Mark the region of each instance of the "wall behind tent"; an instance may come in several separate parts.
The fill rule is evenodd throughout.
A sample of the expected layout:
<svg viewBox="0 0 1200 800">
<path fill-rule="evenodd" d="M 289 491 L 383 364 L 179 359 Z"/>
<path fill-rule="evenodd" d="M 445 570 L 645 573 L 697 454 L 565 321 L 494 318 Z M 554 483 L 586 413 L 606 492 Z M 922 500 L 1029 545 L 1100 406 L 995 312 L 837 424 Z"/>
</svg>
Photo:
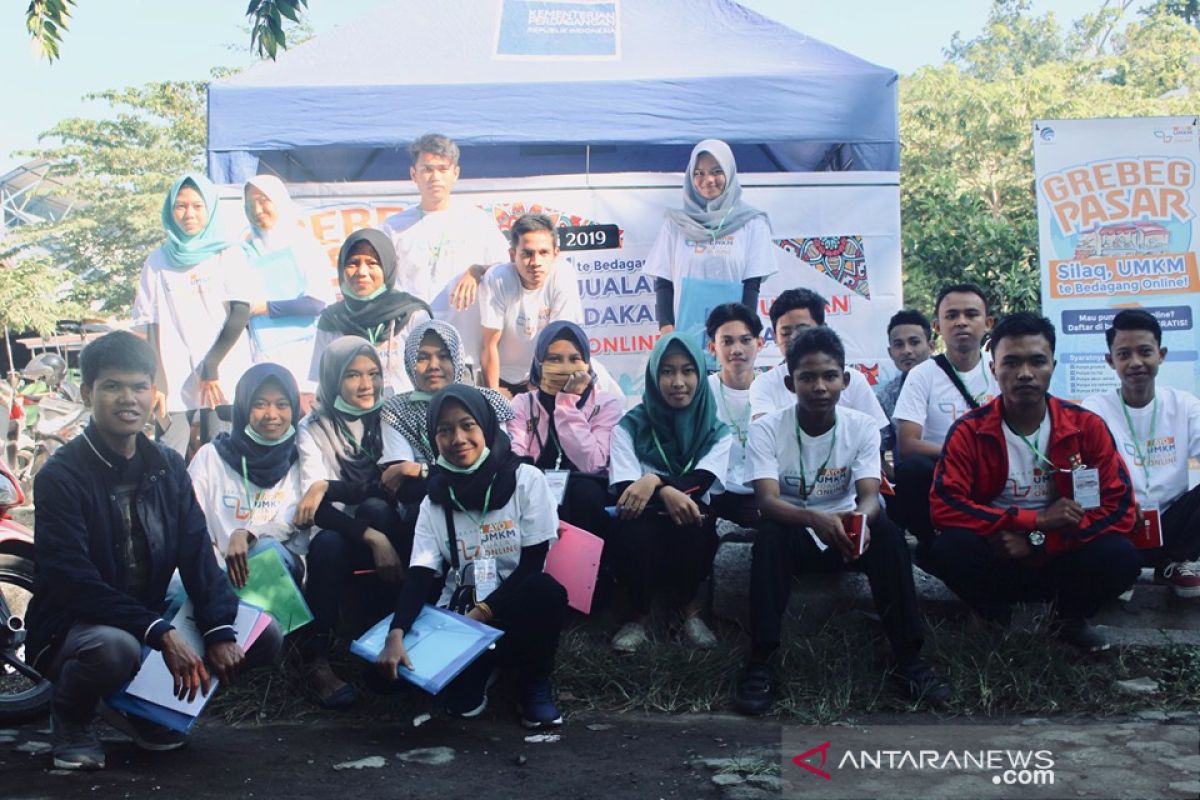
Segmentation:
<svg viewBox="0 0 1200 800">
<path fill-rule="evenodd" d="M 781 358 L 771 335 L 767 310 L 775 297 L 789 287 L 808 287 L 826 296 L 828 322 L 844 339 L 848 361 L 863 371 L 872 384 L 888 378 L 893 368 L 886 354 L 886 321 L 901 306 L 899 185 L 897 173 L 740 174 L 747 202 L 766 211 L 771 219 L 778 272 L 763 284 L 758 310 L 764 321 L 767 343 L 759 365 L 772 366 Z M 490 213 L 505 232 L 522 213 L 537 211 L 550 215 L 565 230 L 562 258 L 575 266 L 593 353 L 606 365 L 630 395 L 640 393 L 647 355 L 657 338 L 652 281 L 640 269 L 662 224 L 665 209 L 680 206 L 682 175 L 659 174 L 592 175 L 565 176 L 503 180 L 461 180 L 454 191 L 458 202 L 475 204 Z M 305 222 L 331 255 L 330 282 L 337 284 L 333 266 L 342 239 L 356 228 L 381 225 L 383 219 L 418 202 L 413 184 L 407 183 L 296 184 L 290 187 L 295 200 L 308 211 Z M 244 220 L 239 187 L 224 187 L 225 220 Z"/>
</svg>

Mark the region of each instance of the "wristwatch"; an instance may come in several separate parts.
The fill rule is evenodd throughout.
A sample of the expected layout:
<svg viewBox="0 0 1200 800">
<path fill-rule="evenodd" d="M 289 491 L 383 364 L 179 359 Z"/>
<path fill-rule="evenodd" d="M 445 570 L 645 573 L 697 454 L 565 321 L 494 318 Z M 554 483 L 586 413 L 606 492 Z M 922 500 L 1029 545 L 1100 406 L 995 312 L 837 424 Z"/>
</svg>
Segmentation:
<svg viewBox="0 0 1200 800">
<path fill-rule="evenodd" d="M 1045 544 L 1046 537 L 1045 533 L 1039 530 L 1035 530 L 1028 534 L 1028 540 L 1030 545 L 1034 547 L 1040 547 Z"/>
</svg>

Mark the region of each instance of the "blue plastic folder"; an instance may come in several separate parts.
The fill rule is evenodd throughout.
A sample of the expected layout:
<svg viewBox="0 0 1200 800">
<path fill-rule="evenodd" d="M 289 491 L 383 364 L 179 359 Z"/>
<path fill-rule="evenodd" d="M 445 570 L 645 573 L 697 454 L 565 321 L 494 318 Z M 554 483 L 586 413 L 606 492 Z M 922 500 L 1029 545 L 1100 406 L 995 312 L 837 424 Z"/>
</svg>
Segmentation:
<svg viewBox="0 0 1200 800">
<path fill-rule="evenodd" d="M 291 249 L 289 248 L 261 256 L 251 262 L 250 282 L 258 286 L 248 294 L 274 300 L 284 300 L 299 297 L 307 290 L 305 279 Z M 279 347 L 311 337 L 316 323 L 316 317 L 298 316 L 271 317 L 264 315 L 252 317 L 249 323 L 250 333 L 258 350 L 269 353 Z"/>
<path fill-rule="evenodd" d="M 404 638 L 405 647 L 414 666 L 413 671 L 401 666 L 398 671 L 399 676 L 435 696 L 460 673 L 503 635 L 502 631 L 459 614 L 429 605 L 425 605 Z M 351 653 L 373 663 L 383 650 L 393 617 L 389 615 L 351 644 Z"/>
<path fill-rule="evenodd" d="M 742 301 L 742 283 L 736 282 L 684 277 L 681 287 L 676 287 L 679 299 L 675 330 L 695 339 L 702 350 L 706 350 L 706 321 L 713 308 L 725 303 Z M 716 361 L 708 354 L 708 368 L 713 369 Z"/>
</svg>

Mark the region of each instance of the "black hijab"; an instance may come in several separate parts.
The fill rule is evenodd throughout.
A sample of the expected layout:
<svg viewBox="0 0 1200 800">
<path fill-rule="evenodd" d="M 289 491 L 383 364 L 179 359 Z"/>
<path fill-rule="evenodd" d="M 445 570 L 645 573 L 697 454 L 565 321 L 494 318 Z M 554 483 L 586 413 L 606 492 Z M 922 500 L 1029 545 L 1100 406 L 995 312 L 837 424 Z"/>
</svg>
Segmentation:
<svg viewBox="0 0 1200 800">
<path fill-rule="evenodd" d="M 435 504 L 454 507 L 450 494 L 451 488 L 459 504 L 468 510 L 482 511 L 486 496 L 489 500 L 488 511 L 500 508 L 508 503 L 516 488 L 516 472 L 522 461 L 512 453 L 510 439 L 499 422 L 491 404 L 477 388 L 460 384 L 452 384 L 436 392 L 430 400 L 427 416 L 427 433 L 430 441 L 436 446 L 436 428 L 442 407 L 448 400 L 462 405 L 481 427 L 486 444 L 490 451 L 483 463 L 472 473 L 457 473 L 437 464 L 431 471 L 428 486 L 429 497 Z"/>
<path fill-rule="evenodd" d="M 236 384 L 231 431 L 218 434 L 212 442 L 217 453 L 237 474 L 242 475 L 244 464 L 246 479 L 258 487 L 267 488 L 274 486 L 286 476 L 291 466 L 299 458 L 295 432 L 287 440 L 275 445 L 263 445 L 253 440 L 245 431 L 249 423 L 250 412 L 255 396 L 267 381 L 276 381 L 292 408 L 292 426 L 296 425 L 300 418 L 299 393 L 295 379 L 287 369 L 275 363 L 259 363 L 246 371 Z"/>
<path fill-rule="evenodd" d="M 394 247 L 389 237 L 381 231 L 371 228 L 364 228 L 351 233 L 344 242 L 338 255 L 338 274 L 339 284 L 343 279 L 347 261 L 355 247 L 364 242 L 375 250 L 383 271 L 385 292 L 370 300 L 357 300 L 343 288 L 343 299 L 325 307 L 318 320 L 318 328 L 344 335 L 360 336 L 376 344 L 403 330 L 409 319 L 415 312 L 423 310 L 432 318 L 432 313 L 426 302 L 408 293 L 395 289 L 397 266 L 397 259 Z"/>
</svg>

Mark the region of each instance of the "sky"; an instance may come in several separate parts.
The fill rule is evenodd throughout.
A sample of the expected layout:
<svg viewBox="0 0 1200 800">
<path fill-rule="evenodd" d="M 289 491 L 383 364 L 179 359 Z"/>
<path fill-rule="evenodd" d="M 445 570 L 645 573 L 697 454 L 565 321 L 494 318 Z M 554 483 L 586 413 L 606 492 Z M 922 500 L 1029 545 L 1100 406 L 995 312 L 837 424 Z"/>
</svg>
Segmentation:
<svg viewBox="0 0 1200 800">
<path fill-rule="evenodd" d="M 37 136 L 61 119 L 73 116 L 104 116 L 104 104 L 81 100 L 86 93 L 165 80 L 204 80 L 215 66 L 242 67 L 252 63 L 244 0 L 80 0 L 61 48 L 62 58 L 52 64 L 34 57 L 24 25 L 25 2 L 5 1 L 0 16 L 0 166 L 1 175 L 25 160 L 13 152 L 37 146 Z M 982 30 L 991 0 L 854 0 L 741 0 L 742 4 L 781 23 L 875 63 L 908 73 L 923 65 L 940 63 L 953 34 L 960 30 L 967 39 Z M 355 19 L 388 0 L 309 0 L 308 22 L 317 34 Z M 1099 7 L 1102 0 L 1033 0 L 1035 13 L 1053 10 L 1063 24 Z"/>
</svg>

